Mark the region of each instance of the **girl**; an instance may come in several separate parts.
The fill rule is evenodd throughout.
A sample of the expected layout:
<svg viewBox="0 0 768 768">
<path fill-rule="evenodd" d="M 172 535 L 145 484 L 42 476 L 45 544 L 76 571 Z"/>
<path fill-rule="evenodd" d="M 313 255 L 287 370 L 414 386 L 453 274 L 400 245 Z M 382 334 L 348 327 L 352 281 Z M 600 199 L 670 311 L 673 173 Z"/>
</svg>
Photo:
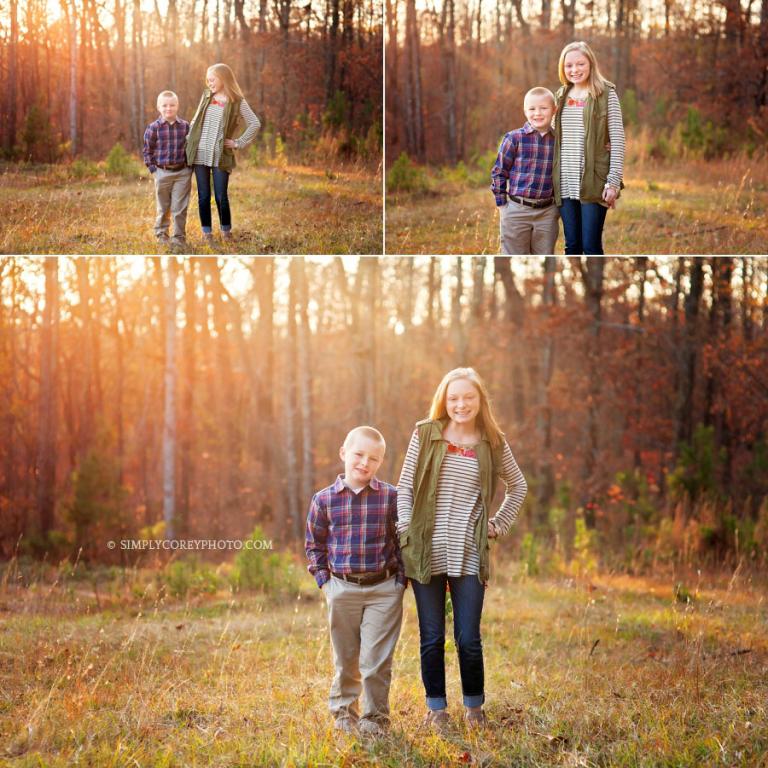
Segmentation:
<svg viewBox="0 0 768 768">
<path fill-rule="evenodd" d="M 426 691 L 427 723 L 440 731 L 448 725 L 444 656 L 446 586 L 449 585 L 454 617 L 454 637 L 457 645 L 466 721 L 470 725 L 484 725 L 484 672 L 480 624 L 485 586 L 489 576 L 489 540 L 507 533 L 514 522 L 527 491 L 527 484 L 493 415 L 484 383 L 472 368 L 456 368 L 445 375 L 434 395 L 428 419 L 417 423 L 408 448 L 398 486 L 398 529 L 406 575 L 412 579 L 419 621 L 422 680 Z M 506 486 L 504 501 L 494 517 L 490 517 L 490 508 L 499 476 Z"/>
<path fill-rule="evenodd" d="M 231 215 L 228 196 L 229 174 L 235 166 L 234 149 L 241 149 L 251 142 L 260 126 L 260 122 L 247 103 L 230 67 L 222 63 L 209 66 L 206 75 L 206 86 L 191 124 L 186 145 L 187 164 L 194 168 L 197 184 L 199 212 L 204 239 L 210 241 L 212 237 L 211 200 L 211 173 L 213 177 L 214 194 L 223 238 L 231 240 Z M 245 130 L 235 139 L 241 119 L 245 124 Z"/>
<path fill-rule="evenodd" d="M 555 143 L 553 166 L 553 181 L 555 200 L 560 209 L 564 232 L 566 254 L 603 254 L 602 232 L 608 208 L 613 208 L 622 188 L 625 142 L 621 109 L 615 86 L 603 78 L 593 52 L 585 42 L 572 42 L 562 50 L 559 61 L 559 76 L 562 87 L 556 92 Z"/>
</svg>

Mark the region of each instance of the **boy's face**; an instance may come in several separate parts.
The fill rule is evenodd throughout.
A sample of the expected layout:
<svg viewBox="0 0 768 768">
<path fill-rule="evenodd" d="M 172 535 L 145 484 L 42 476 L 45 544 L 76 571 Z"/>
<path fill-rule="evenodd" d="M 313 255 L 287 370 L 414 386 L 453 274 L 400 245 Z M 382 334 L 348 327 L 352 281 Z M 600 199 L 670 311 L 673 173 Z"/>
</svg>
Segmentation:
<svg viewBox="0 0 768 768">
<path fill-rule="evenodd" d="M 174 122 L 177 116 L 179 105 L 178 100 L 172 97 L 162 97 L 158 99 L 157 106 L 162 117 L 168 122 Z"/>
<path fill-rule="evenodd" d="M 354 435 L 347 446 L 342 446 L 340 450 L 340 456 L 345 466 L 345 481 L 356 489 L 367 485 L 383 462 L 385 447 L 379 442 L 364 435 Z"/>
<path fill-rule="evenodd" d="M 524 105 L 524 111 L 529 122 L 534 129 L 541 131 L 546 131 L 550 127 L 555 109 L 554 105 L 549 97 L 545 95 L 535 96 L 526 97 Z"/>
</svg>

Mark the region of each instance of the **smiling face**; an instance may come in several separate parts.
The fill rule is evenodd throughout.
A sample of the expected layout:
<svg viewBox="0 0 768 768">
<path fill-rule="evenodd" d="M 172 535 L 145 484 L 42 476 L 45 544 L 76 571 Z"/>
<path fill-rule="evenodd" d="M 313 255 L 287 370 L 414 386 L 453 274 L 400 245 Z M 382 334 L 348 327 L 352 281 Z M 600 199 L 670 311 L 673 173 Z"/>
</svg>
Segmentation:
<svg viewBox="0 0 768 768">
<path fill-rule="evenodd" d="M 162 96 L 158 98 L 157 107 L 160 114 L 167 122 L 172 123 L 176 120 L 179 106 L 178 101 L 175 97 L 169 96 Z"/>
<path fill-rule="evenodd" d="M 529 95 L 525 97 L 524 108 L 525 114 L 532 127 L 543 132 L 550 128 L 555 108 L 551 98 L 545 95 Z"/>
<path fill-rule="evenodd" d="M 469 428 L 474 427 L 475 420 L 480 410 L 480 393 L 473 383 L 469 379 L 462 378 L 451 381 L 446 390 L 446 412 L 450 419 L 458 426 Z"/>
<path fill-rule="evenodd" d="M 565 76 L 567 80 L 577 86 L 587 86 L 589 82 L 590 72 L 591 69 L 589 60 L 585 54 L 578 50 L 573 50 L 566 55 L 563 64 Z"/>
<path fill-rule="evenodd" d="M 357 489 L 362 488 L 370 482 L 383 462 L 385 447 L 381 442 L 364 434 L 355 433 L 348 439 L 347 444 L 340 448 L 340 457 L 344 461 L 345 471 L 345 480 L 350 487 Z"/>
<path fill-rule="evenodd" d="M 206 77 L 206 81 L 209 88 L 213 94 L 216 94 L 223 89 L 223 82 L 221 78 L 212 70 L 208 70 Z"/>
</svg>

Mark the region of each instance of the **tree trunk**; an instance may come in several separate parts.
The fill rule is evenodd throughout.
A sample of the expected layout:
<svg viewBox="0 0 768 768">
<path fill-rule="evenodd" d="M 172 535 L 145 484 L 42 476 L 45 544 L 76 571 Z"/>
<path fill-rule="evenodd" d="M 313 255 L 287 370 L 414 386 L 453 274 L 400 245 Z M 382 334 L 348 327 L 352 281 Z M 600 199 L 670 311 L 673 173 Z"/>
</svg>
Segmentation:
<svg viewBox="0 0 768 768">
<path fill-rule="evenodd" d="M 7 111 L 6 116 L 5 147 L 8 157 L 12 156 L 16 142 L 17 107 L 18 93 L 17 67 L 19 30 L 18 23 L 18 0 L 9 0 L 10 30 L 10 36 L 7 43 L 8 47 L 7 78 L 6 97 Z"/>
<path fill-rule="evenodd" d="M 45 262 L 45 304 L 41 334 L 41 355 L 39 400 L 37 496 L 38 517 L 41 537 L 47 537 L 54 525 L 56 470 L 57 410 L 57 367 L 59 314 L 58 257 L 46 257 Z"/>
<path fill-rule="evenodd" d="M 185 325 L 183 335 L 183 357 L 184 375 L 182 385 L 181 419 L 179 432 L 180 442 L 180 463 L 179 506 L 177 511 L 178 535 L 189 535 L 191 526 L 192 499 L 195 465 L 193 448 L 195 436 L 196 343 L 197 339 L 198 305 L 197 292 L 197 259 L 193 257 L 186 261 L 184 272 L 184 303 Z"/>
<path fill-rule="evenodd" d="M 703 288 L 703 260 L 698 258 L 693 258 L 691 267 L 690 288 L 685 298 L 685 326 L 680 346 L 679 361 L 678 388 L 675 412 L 676 436 L 675 458 L 679 455 L 681 445 L 691 443 L 693 432 L 693 422 L 694 396 L 698 341 L 698 317 Z"/>
<path fill-rule="evenodd" d="M 178 264 L 175 257 L 169 257 L 168 262 L 168 283 L 166 287 L 165 310 L 164 414 L 163 423 L 163 517 L 165 524 L 165 539 L 173 539 L 176 533 L 175 506 L 176 485 L 175 476 L 176 432 L 176 383 L 177 377 L 176 354 L 176 284 L 178 272 Z"/>
<path fill-rule="evenodd" d="M 298 486 L 299 472 L 296 434 L 297 422 L 296 364 L 297 358 L 297 325 L 296 320 L 297 286 L 296 268 L 294 262 L 298 257 L 293 257 L 289 277 L 287 328 L 288 337 L 286 346 L 287 358 L 285 365 L 285 375 L 283 387 L 284 399 L 285 443 L 286 470 L 285 475 L 287 512 L 295 538 L 301 538 L 304 530 L 304 520 L 301 511 Z"/>
<path fill-rule="evenodd" d="M 554 471 L 552 461 L 552 412 L 551 383 L 555 365 L 555 337 L 550 328 L 556 302 L 555 279 L 558 259 L 552 255 L 544 258 L 544 280 L 542 300 L 544 311 L 544 341 L 541 347 L 540 374 L 542 378 L 539 389 L 542 397 L 542 401 L 537 424 L 539 428 L 541 451 L 541 461 L 539 469 L 539 503 L 542 516 L 541 523 L 547 522 L 543 517 L 555 493 Z"/>
<path fill-rule="evenodd" d="M 584 463 L 582 497 L 585 503 L 585 524 L 594 529 L 595 523 L 594 509 L 590 503 L 598 464 L 599 440 L 599 427 L 598 414 L 602 390 L 601 383 L 601 359 L 600 337 L 605 261 L 602 257 L 586 257 L 586 267 L 581 259 L 576 259 L 584 283 L 586 304 L 591 321 L 588 340 L 587 359 L 588 380 L 587 407 L 587 421 L 586 426 L 587 440 Z"/>
<path fill-rule="evenodd" d="M 300 386 L 301 430 L 302 439 L 301 498 L 306 504 L 314 492 L 314 450 L 312 396 L 312 365 L 310 349 L 310 331 L 308 315 L 308 303 L 309 299 L 305 259 L 296 257 L 291 261 L 297 265 L 299 318 L 297 329 L 297 359 L 298 369 L 296 373 Z"/>
</svg>

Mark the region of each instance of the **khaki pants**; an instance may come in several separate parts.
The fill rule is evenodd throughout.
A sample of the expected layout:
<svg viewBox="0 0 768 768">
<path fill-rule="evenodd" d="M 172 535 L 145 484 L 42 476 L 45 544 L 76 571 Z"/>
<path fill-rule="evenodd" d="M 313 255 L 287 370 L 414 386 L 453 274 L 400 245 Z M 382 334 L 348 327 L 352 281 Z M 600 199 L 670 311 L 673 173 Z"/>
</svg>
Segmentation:
<svg viewBox="0 0 768 768">
<path fill-rule="evenodd" d="M 362 689 L 363 697 L 363 718 L 386 718 L 389 714 L 389 695 L 392 661 L 402 622 L 402 602 L 404 589 L 393 577 L 373 586 L 359 586 L 333 577 L 322 589 L 327 602 L 335 671 L 330 693 L 329 705 L 333 716 L 358 716 L 357 701 Z"/>
<path fill-rule="evenodd" d="M 170 171 L 157 168 L 153 175 L 155 187 L 156 215 L 154 230 L 157 237 L 168 237 L 169 223 L 173 223 L 173 240 L 184 242 L 188 206 L 190 197 L 192 169 L 187 167 L 177 171 Z"/>
<path fill-rule="evenodd" d="M 559 215 L 557 206 L 553 204 L 545 208 L 532 208 L 510 200 L 499 209 L 500 217 L 500 231 L 501 253 L 510 255 L 529 254 L 553 255 L 559 231 Z"/>
</svg>

